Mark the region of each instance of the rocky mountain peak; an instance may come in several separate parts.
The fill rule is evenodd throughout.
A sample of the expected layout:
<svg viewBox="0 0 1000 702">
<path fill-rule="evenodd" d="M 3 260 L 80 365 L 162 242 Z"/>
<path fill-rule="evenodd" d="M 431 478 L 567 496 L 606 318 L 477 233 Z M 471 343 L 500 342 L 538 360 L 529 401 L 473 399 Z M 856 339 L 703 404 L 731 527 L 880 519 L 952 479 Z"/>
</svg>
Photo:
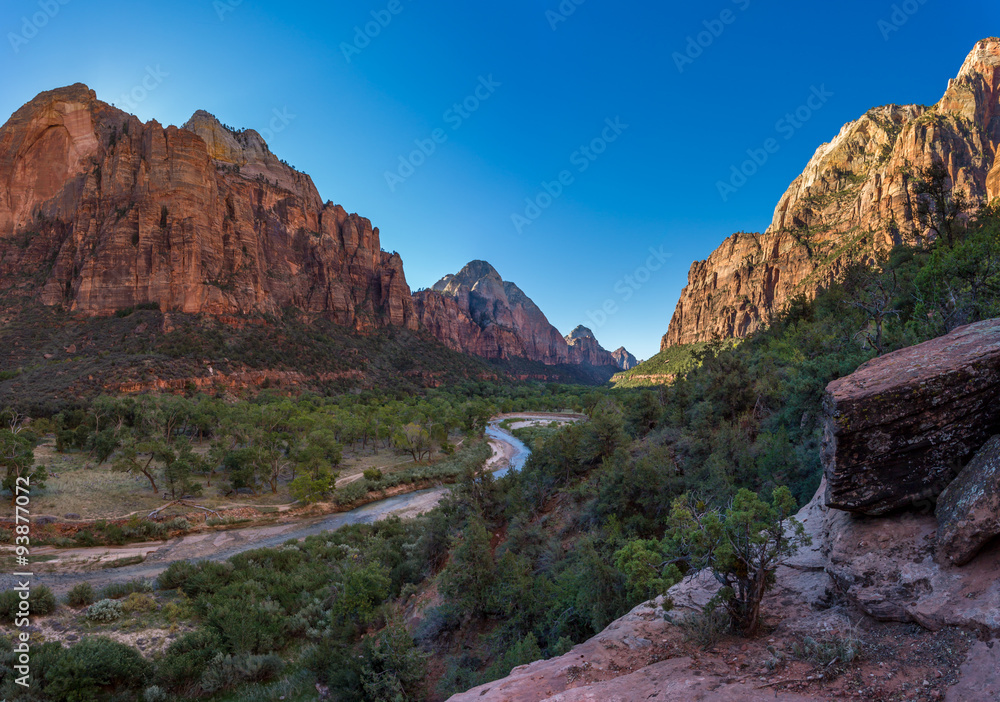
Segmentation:
<svg viewBox="0 0 1000 702">
<path fill-rule="evenodd" d="M 276 313 L 289 306 L 324 315 L 347 326 L 367 329 L 387 325 L 417 327 L 400 259 L 381 251 L 378 234 L 369 221 L 321 201 L 311 179 L 279 161 L 255 132 L 231 133 L 207 112 L 196 113 L 184 129 L 141 120 L 99 100 L 86 85 L 77 84 L 39 94 L 0 127 L 0 290 L 17 289 L 47 305 L 59 305 L 85 315 L 108 315 L 126 307 L 155 303 L 164 311 L 221 315 Z"/>
<path fill-rule="evenodd" d="M 620 347 L 612 353 L 612 356 L 615 360 L 619 368 L 624 371 L 630 370 L 639 365 L 638 359 L 623 347 Z"/>
<path fill-rule="evenodd" d="M 260 134 L 253 129 L 235 130 L 223 124 L 212 114 L 203 110 L 197 110 L 182 128 L 198 135 L 205 143 L 209 154 L 216 163 L 237 168 L 240 174 L 252 179 L 259 179 L 274 183 L 313 201 L 316 206 L 320 206 L 320 196 L 310 177 L 295 170 L 272 153 L 268 145 Z"/>
<path fill-rule="evenodd" d="M 572 343 L 573 341 L 587 338 L 596 340 L 596 338 L 591 330 L 583 325 L 580 325 L 575 328 L 565 337 L 568 343 Z"/>
<path fill-rule="evenodd" d="M 902 243 L 919 243 L 934 235 L 917 221 L 914 173 L 939 161 L 949 170 L 953 188 L 963 191 L 974 205 L 1000 197 L 1000 52 L 1000 39 L 990 38 L 977 43 L 940 101 L 933 107 L 889 105 L 874 108 L 846 126 L 828 143 L 821 145 L 778 202 L 771 224 L 763 234 L 740 233 L 729 238 L 704 261 L 694 263 L 660 348 L 709 340 L 716 336 L 742 338 L 758 329 L 769 316 L 798 294 L 810 296 L 833 279 L 846 258 L 883 251 Z"/>
</svg>

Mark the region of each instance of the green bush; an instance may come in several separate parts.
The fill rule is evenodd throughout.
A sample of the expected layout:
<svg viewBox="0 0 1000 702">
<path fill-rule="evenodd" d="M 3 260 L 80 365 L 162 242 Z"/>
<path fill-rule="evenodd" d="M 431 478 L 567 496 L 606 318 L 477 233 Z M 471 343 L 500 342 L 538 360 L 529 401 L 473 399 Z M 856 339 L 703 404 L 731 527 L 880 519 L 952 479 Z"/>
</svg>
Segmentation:
<svg viewBox="0 0 1000 702">
<path fill-rule="evenodd" d="M 378 482 L 382 480 L 384 476 L 382 471 L 377 468 L 372 468 L 364 470 L 363 476 L 366 481 L 373 482 Z"/>
<path fill-rule="evenodd" d="M 138 613 L 154 611 L 157 609 L 157 602 L 153 597 L 146 593 L 133 592 L 121 602 L 123 611 L 127 613 Z"/>
<path fill-rule="evenodd" d="M 120 601 L 109 599 L 102 599 L 89 606 L 86 613 L 87 619 L 93 622 L 100 623 L 109 623 L 115 621 L 124 615 L 124 608 Z"/>
<path fill-rule="evenodd" d="M 94 603 L 96 599 L 96 595 L 92 586 L 89 582 L 82 582 L 74 586 L 69 592 L 67 596 L 67 601 L 69 605 L 76 607 L 87 606 Z"/>
<path fill-rule="evenodd" d="M 102 599 L 122 599 L 133 593 L 147 593 L 153 591 L 153 587 L 150 581 L 139 579 L 135 579 L 125 582 L 117 582 L 111 583 L 104 588 L 101 593 Z"/>
<path fill-rule="evenodd" d="M 112 692 L 142 688 L 152 672 L 152 666 L 133 648 L 104 637 L 90 637 L 66 650 L 45 673 L 45 692 L 51 699 L 69 702 L 92 702 L 99 699 L 108 699 Z"/>
<path fill-rule="evenodd" d="M 29 592 L 27 613 L 21 607 L 22 598 L 19 591 L 10 590 L 0 593 L 0 622 L 13 623 L 19 612 L 33 616 L 42 616 L 53 612 L 57 607 L 56 598 L 48 587 L 40 585 L 32 585 Z"/>
<path fill-rule="evenodd" d="M 158 663 L 156 675 L 157 684 L 171 690 L 186 692 L 192 690 L 201 679 L 209 663 L 216 656 L 222 642 L 212 630 L 202 629 L 183 635 L 168 646 Z"/>
<path fill-rule="evenodd" d="M 277 655 L 264 655 L 242 654 L 233 656 L 219 653 L 209 663 L 201 678 L 200 687 L 205 693 L 210 694 L 245 683 L 261 683 L 274 679 L 282 670 L 283 662 Z"/>
</svg>

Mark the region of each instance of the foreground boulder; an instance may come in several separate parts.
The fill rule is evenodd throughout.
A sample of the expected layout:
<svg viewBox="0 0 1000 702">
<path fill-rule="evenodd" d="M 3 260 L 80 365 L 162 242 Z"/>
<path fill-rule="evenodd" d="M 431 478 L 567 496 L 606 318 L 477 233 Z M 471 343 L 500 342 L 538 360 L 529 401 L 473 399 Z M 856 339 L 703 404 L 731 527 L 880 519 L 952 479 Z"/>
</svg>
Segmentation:
<svg viewBox="0 0 1000 702">
<path fill-rule="evenodd" d="M 936 512 L 938 520 L 937 545 L 938 558 L 956 565 L 966 565 L 991 540 L 1000 534 L 1000 436 L 994 436 L 948 487 L 939 499 Z"/>
<path fill-rule="evenodd" d="M 823 407 L 826 415 L 822 459 L 827 482 L 826 505 L 842 510 L 876 516 L 937 497 L 971 458 L 1000 427 L 1000 416 L 996 409 L 1000 393 L 1000 318 L 962 327 L 945 336 L 871 360 L 851 375 L 829 384 Z"/>
</svg>

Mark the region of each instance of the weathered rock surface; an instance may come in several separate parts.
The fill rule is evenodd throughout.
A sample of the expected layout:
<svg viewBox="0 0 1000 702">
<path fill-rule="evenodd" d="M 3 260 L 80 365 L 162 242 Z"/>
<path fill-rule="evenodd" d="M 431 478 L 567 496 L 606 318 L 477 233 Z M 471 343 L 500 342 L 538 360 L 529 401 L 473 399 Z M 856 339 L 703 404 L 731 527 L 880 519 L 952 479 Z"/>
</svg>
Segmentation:
<svg viewBox="0 0 1000 702">
<path fill-rule="evenodd" d="M 595 366 L 618 366 L 617 359 L 609 352 L 601 346 L 590 329 L 581 325 L 573 329 L 569 334 L 564 337 L 569 349 L 571 363 L 588 363 Z"/>
<path fill-rule="evenodd" d="M 942 494 L 937 503 L 936 514 L 938 522 L 937 543 L 938 558 L 956 565 L 965 565 L 991 540 L 1000 535 L 1000 436 L 993 436 Z"/>
<path fill-rule="evenodd" d="M 992 38 L 978 42 L 936 107 L 890 105 L 874 108 L 855 122 L 848 123 L 830 143 L 821 146 L 778 203 L 770 226 L 764 234 L 735 233 L 704 261 L 693 264 L 661 348 L 711 339 L 714 335 L 742 338 L 756 330 L 797 294 L 812 295 L 837 274 L 843 260 L 862 252 L 883 249 L 903 241 L 918 242 L 929 234 L 917 223 L 912 173 L 940 159 L 947 166 L 955 187 L 967 192 L 972 202 L 984 202 L 1000 196 L 1000 162 L 996 159 L 1000 138 L 1000 39 Z"/>
<path fill-rule="evenodd" d="M 620 347 L 612 353 L 612 354 L 617 366 L 624 371 L 630 370 L 639 365 L 638 359 L 623 347 Z"/>
<path fill-rule="evenodd" d="M 367 220 L 321 200 L 310 178 L 280 162 L 255 131 L 231 132 L 205 112 L 196 113 L 185 128 L 145 123 L 99 100 L 86 86 L 80 84 L 42 93 L 15 113 L 0 130 L 0 287 L 34 295 L 46 305 L 62 305 L 85 314 L 102 315 L 139 304 L 156 303 L 165 311 L 218 314 L 275 313 L 288 306 L 326 315 L 341 324 L 362 329 L 391 325 L 416 328 L 417 324 L 399 256 L 381 251 L 378 230 Z"/>
<path fill-rule="evenodd" d="M 960 670 L 958 683 L 947 690 L 944 702 L 995 702 L 1000 701 L 1000 645 L 1000 641 L 993 640 L 988 642 L 980 641 L 974 644 Z"/>
<path fill-rule="evenodd" d="M 837 509 L 875 515 L 937 497 L 971 458 L 1000 427 L 997 400 L 1000 395 L 1000 318 L 962 327 L 945 336 L 871 360 L 849 376 L 834 381 L 828 386 L 824 406 L 826 416 L 822 456 L 827 485 L 826 504 Z"/>
<path fill-rule="evenodd" d="M 551 365 L 590 363 L 595 366 L 614 365 L 614 360 L 608 352 L 601 348 L 591 334 L 573 346 L 552 326 L 537 305 L 515 284 L 504 280 L 490 264 L 484 261 L 472 261 L 457 274 L 446 276 L 429 290 L 419 291 L 413 295 L 418 319 L 435 336 L 451 349 L 494 359 L 521 357 Z"/>
<path fill-rule="evenodd" d="M 603 702 L 627 702 L 650 699 L 684 702 L 699 700 L 754 702 L 774 699 L 795 702 L 816 698 L 795 693 L 769 689 L 757 690 L 752 682 L 738 679 L 688 655 L 670 655 L 677 639 L 675 626 L 664 622 L 661 598 L 637 607 L 593 638 L 575 647 L 565 655 L 515 668 L 507 677 L 450 697 L 451 702 L 522 702 L 596 700 Z"/>
<path fill-rule="evenodd" d="M 951 626 L 997 635 L 1000 629 L 1000 544 L 992 544 L 980 552 L 972 562 L 962 568 L 940 564 L 934 560 L 937 523 L 929 509 L 927 514 L 905 513 L 882 518 L 831 511 L 827 527 L 830 538 L 830 560 L 827 570 L 837 587 L 847 598 L 872 617 L 884 621 L 914 622 L 934 631 Z"/>
</svg>

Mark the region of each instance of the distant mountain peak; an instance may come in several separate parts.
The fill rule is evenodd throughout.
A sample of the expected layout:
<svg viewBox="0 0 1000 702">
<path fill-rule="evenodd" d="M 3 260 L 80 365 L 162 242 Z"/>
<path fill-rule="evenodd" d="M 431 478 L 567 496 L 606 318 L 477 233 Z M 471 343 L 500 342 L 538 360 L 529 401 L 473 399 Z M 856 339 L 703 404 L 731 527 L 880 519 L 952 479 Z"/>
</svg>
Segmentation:
<svg viewBox="0 0 1000 702">
<path fill-rule="evenodd" d="M 596 338 L 590 329 L 582 325 L 578 325 L 565 337 L 567 341 L 571 343 L 574 340 L 588 338 L 597 340 Z"/>
<path fill-rule="evenodd" d="M 623 347 L 620 347 L 611 354 L 619 368 L 624 371 L 630 370 L 639 365 L 638 359 Z"/>
<path fill-rule="evenodd" d="M 490 358 L 522 357 L 548 364 L 589 364 L 595 366 L 614 366 L 617 362 L 596 342 L 590 329 L 579 327 L 563 338 L 537 305 L 514 283 L 503 280 L 498 271 L 486 261 L 474 260 L 465 265 L 457 274 L 446 275 L 429 290 L 417 293 L 414 297 L 422 323 L 447 345 L 454 349 Z"/>
</svg>

